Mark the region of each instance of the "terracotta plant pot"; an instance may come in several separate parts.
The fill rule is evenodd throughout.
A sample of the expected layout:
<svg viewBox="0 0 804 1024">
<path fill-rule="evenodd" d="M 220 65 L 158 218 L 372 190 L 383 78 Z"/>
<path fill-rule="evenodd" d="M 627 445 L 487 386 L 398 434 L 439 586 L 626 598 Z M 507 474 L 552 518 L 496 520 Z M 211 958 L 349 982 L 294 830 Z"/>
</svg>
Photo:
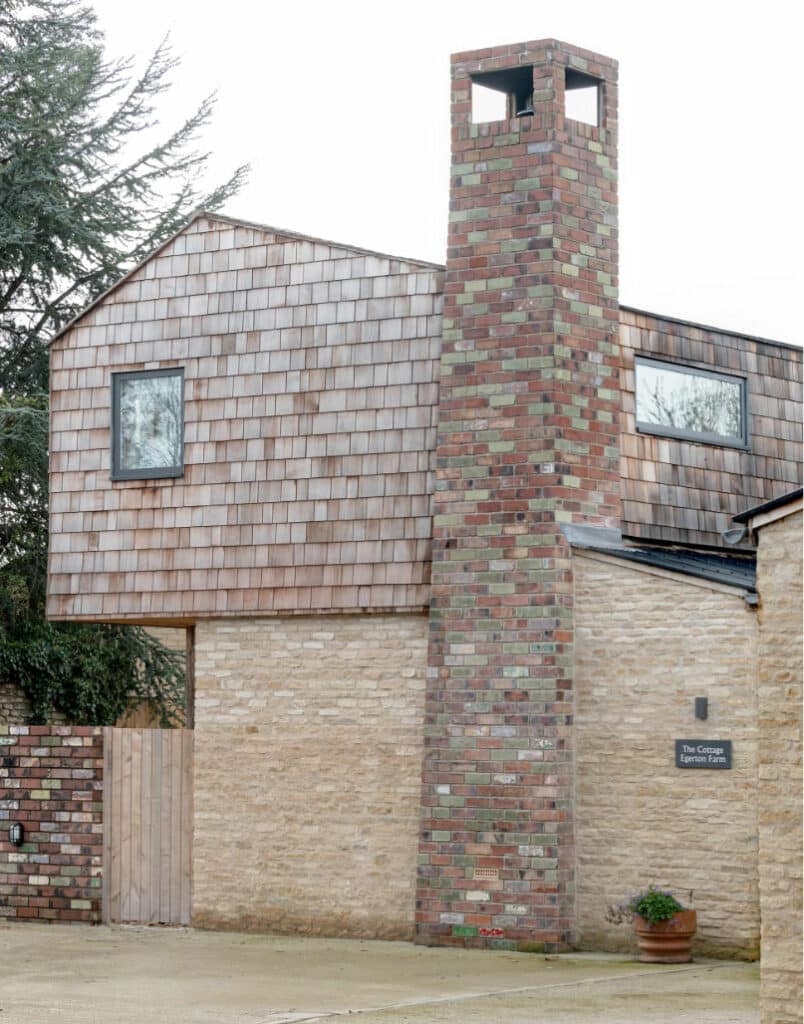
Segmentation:
<svg viewBox="0 0 804 1024">
<path fill-rule="evenodd" d="M 684 910 L 676 913 L 672 918 L 653 924 L 635 913 L 633 920 L 640 951 L 639 961 L 649 963 L 684 963 L 692 961 L 691 942 L 696 930 L 697 922 L 696 910 Z"/>
</svg>

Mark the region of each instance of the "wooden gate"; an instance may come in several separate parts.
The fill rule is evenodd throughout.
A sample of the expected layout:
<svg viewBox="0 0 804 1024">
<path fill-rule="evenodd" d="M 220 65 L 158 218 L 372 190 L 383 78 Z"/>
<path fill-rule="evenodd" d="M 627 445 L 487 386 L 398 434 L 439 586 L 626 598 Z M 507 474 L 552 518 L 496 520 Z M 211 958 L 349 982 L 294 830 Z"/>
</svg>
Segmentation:
<svg viewBox="0 0 804 1024">
<path fill-rule="evenodd" d="M 190 924 L 192 843 L 192 730 L 113 728 L 108 726 L 104 731 L 104 776 L 103 919 L 105 923 Z"/>
</svg>

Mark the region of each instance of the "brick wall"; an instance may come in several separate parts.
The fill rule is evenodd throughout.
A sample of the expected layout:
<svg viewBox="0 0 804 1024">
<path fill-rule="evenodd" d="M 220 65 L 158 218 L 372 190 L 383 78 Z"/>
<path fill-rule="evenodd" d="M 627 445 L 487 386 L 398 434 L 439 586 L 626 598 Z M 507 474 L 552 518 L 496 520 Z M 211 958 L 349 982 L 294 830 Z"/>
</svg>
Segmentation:
<svg viewBox="0 0 804 1024">
<path fill-rule="evenodd" d="M 757 834 L 756 614 L 738 594 L 688 581 L 685 577 L 653 573 L 576 552 L 574 570 L 576 643 L 575 663 L 577 902 L 579 941 L 583 949 L 633 950 L 636 944 L 629 925 L 612 926 L 603 919 L 607 905 L 620 903 L 650 882 L 682 892 L 692 889 L 699 923 L 693 951 L 699 955 L 754 958 L 758 955 L 759 933 Z M 732 770 L 676 769 L 673 740 L 681 738 L 733 740 Z M 709 718 L 703 721 L 694 718 L 694 697 L 709 697 Z"/>
<path fill-rule="evenodd" d="M 421 942 L 509 946 L 524 942 L 562 949 L 573 937 L 573 848 L 571 795 L 572 625 L 570 557 L 559 529 L 562 522 L 616 523 L 619 509 L 616 172 L 616 63 L 550 40 L 457 55 L 452 64 L 452 171 L 447 273 L 445 286 L 430 615 L 431 629 L 417 927 Z M 484 124 L 471 123 L 472 79 L 500 82 L 509 73 L 528 78 L 535 114 Z M 564 116 L 565 69 L 600 79 L 601 126 L 589 126 Z"/>
<path fill-rule="evenodd" d="M 405 939 L 412 937 L 421 767 L 427 619 L 420 615 L 329 616 L 203 621 L 196 626 L 196 729 L 195 733 L 193 922 L 198 926 Z"/>
<path fill-rule="evenodd" d="M 759 813 L 760 891 L 762 926 L 761 1024 L 799 1024 L 802 1020 L 802 669 L 802 516 L 800 512 L 768 524 L 758 531 L 758 588 L 761 599 L 759 614 L 759 728 L 760 732 Z"/>
<path fill-rule="evenodd" d="M 0 725 L 0 917 L 70 922 L 99 922 L 101 905 L 102 809 L 101 791 L 103 770 L 102 729 L 93 727 Z M 18 849 L 8 841 L 9 824 L 19 820 L 25 829 L 25 843 Z"/>
</svg>

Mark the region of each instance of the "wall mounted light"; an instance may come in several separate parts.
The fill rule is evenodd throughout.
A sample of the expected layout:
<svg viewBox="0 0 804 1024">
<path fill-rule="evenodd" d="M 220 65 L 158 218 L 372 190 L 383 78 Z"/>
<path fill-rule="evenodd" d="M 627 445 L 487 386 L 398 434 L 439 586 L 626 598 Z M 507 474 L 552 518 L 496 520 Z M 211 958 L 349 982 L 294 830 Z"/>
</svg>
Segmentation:
<svg viewBox="0 0 804 1024">
<path fill-rule="evenodd" d="M 695 716 L 697 719 L 706 720 L 708 717 L 708 698 L 704 697 L 695 697 Z"/>
<path fill-rule="evenodd" d="M 9 831 L 9 842 L 13 845 L 17 847 L 21 846 L 24 841 L 24 829 L 22 824 L 18 822 L 10 824 Z"/>
</svg>

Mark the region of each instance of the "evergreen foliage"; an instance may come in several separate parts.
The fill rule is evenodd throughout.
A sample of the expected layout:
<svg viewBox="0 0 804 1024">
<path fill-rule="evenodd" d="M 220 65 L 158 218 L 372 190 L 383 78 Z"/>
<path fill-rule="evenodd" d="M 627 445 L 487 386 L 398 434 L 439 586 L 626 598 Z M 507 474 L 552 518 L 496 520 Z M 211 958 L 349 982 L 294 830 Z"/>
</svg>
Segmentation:
<svg viewBox="0 0 804 1024">
<path fill-rule="evenodd" d="M 93 11 L 73 0 L 4 0 L 0 8 L 0 680 L 21 684 L 32 704 L 34 721 L 44 721 L 55 707 L 76 723 L 107 724 L 146 699 L 166 724 L 180 717 L 184 658 L 162 646 L 141 629 L 125 626 L 47 623 L 44 617 L 47 557 L 48 340 L 90 302 L 182 226 L 195 208 L 217 209 L 243 185 L 247 168 L 239 167 L 228 181 L 206 193 L 197 188 L 210 155 L 195 147 L 211 116 L 215 99 L 208 96 L 184 123 L 161 141 L 135 148 L 157 125 L 156 104 L 177 64 L 165 40 L 137 76 L 132 60 L 107 61 Z"/>
</svg>

